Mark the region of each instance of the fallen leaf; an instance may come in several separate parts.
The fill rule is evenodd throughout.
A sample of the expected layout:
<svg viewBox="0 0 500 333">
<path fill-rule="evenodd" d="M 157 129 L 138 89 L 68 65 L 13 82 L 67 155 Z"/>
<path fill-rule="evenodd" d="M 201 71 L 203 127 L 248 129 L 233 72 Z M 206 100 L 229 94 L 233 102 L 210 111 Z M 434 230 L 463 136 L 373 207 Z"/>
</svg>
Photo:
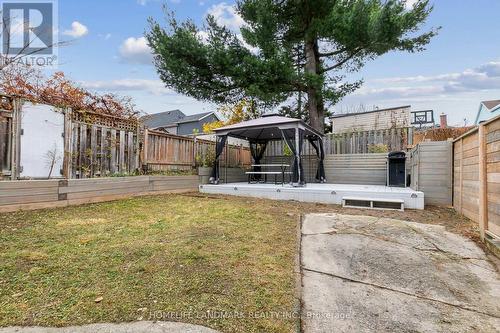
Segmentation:
<svg viewBox="0 0 500 333">
<path fill-rule="evenodd" d="M 95 299 L 95 303 L 98 303 L 102 301 L 104 299 L 102 298 L 104 297 L 100 296 Z"/>
</svg>

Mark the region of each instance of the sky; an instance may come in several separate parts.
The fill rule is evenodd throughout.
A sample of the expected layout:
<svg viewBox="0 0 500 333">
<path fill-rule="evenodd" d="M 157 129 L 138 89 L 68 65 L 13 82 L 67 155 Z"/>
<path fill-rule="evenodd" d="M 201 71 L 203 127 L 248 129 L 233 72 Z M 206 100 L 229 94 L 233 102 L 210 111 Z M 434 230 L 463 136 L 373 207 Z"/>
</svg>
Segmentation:
<svg viewBox="0 0 500 333">
<path fill-rule="evenodd" d="M 500 0 L 433 0 L 434 10 L 422 30 L 442 26 L 438 36 L 432 40 L 425 51 L 418 53 L 391 52 L 367 63 L 359 72 L 350 75 L 349 79 L 364 79 L 364 86 L 330 109 L 334 112 L 411 105 L 413 110 L 434 110 L 436 118 L 441 113 L 447 113 L 450 125 L 472 124 L 481 100 L 500 99 L 500 26 L 497 21 L 500 10 Z M 112 92 L 133 97 L 137 107 L 147 113 L 154 113 L 177 109 L 189 114 L 217 110 L 217 105 L 200 102 L 165 88 L 151 62 L 151 54 L 143 36 L 148 26 L 148 17 L 164 22 L 162 7 L 164 0 L 59 0 L 58 4 L 59 40 L 71 40 L 70 44 L 60 48 L 58 70 L 64 71 L 71 79 L 92 90 L 100 92 Z M 219 22 L 236 31 L 243 22 L 234 10 L 233 1 L 186 0 L 166 0 L 167 5 L 180 20 L 188 18 L 201 25 L 208 12 L 214 14 Z"/>
</svg>

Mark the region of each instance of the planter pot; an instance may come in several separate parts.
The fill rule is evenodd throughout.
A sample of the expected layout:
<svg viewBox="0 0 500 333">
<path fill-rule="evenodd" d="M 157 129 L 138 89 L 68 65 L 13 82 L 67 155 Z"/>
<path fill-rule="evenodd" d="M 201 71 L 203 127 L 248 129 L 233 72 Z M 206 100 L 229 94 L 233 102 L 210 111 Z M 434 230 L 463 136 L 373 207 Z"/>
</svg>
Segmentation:
<svg viewBox="0 0 500 333">
<path fill-rule="evenodd" d="M 200 167 L 198 168 L 199 182 L 201 184 L 207 184 L 209 183 L 209 179 L 211 175 L 212 169 L 211 167 Z"/>
</svg>

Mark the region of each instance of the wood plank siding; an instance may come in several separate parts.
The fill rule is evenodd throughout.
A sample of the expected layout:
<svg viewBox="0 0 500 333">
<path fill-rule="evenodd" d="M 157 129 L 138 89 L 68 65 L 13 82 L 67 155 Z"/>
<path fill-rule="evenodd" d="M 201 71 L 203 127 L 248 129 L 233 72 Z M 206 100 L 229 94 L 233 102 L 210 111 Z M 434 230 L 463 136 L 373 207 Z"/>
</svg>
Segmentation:
<svg viewBox="0 0 500 333">
<path fill-rule="evenodd" d="M 198 184 L 198 175 L 190 176 L 144 176 L 83 179 L 57 180 L 0 181 L 0 212 L 58 207 L 95 202 L 110 201 L 140 195 L 175 192 L 196 191 Z"/>
<path fill-rule="evenodd" d="M 394 128 L 410 127 L 410 109 L 409 105 L 404 107 L 378 110 L 353 114 L 340 115 L 332 117 L 332 125 L 333 133 L 337 133 L 354 132 L 376 130 L 382 130 Z"/>
</svg>

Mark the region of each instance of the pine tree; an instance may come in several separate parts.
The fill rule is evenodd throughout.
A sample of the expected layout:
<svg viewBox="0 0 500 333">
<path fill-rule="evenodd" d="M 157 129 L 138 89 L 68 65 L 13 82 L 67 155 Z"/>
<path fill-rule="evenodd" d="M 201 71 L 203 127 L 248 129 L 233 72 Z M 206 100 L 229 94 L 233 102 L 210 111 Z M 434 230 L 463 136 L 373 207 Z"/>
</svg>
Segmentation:
<svg viewBox="0 0 500 333">
<path fill-rule="evenodd" d="M 366 62 L 393 50 L 412 52 L 421 52 L 440 28 L 433 28 L 425 32 L 419 32 L 432 10 L 428 0 L 418 0 L 410 9 L 404 0 L 242 0 L 237 3 L 238 11 L 245 23 L 241 30 L 241 36 L 225 27 L 218 25 L 214 17 L 209 15 L 201 30 L 190 20 L 179 23 L 172 13 L 167 13 L 167 26 L 163 27 L 156 21 L 150 19 L 150 30 L 145 34 L 155 56 L 155 65 L 161 78 L 167 86 L 180 93 L 202 100 L 220 103 L 235 103 L 244 98 L 251 98 L 260 106 L 276 106 L 294 99 L 307 108 L 310 124 L 320 131 L 324 130 L 325 109 L 361 86 L 362 81 L 346 82 L 346 75 L 351 72 L 359 71 Z"/>
</svg>

